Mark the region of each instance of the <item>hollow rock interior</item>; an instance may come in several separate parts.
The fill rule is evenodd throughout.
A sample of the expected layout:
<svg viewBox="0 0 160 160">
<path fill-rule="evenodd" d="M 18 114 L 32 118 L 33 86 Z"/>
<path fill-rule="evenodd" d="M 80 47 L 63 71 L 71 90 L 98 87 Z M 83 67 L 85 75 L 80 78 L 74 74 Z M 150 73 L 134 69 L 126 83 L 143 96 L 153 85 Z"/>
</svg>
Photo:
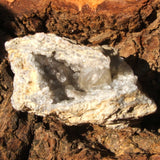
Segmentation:
<svg viewBox="0 0 160 160">
<path fill-rule="evenodd" d="M 25 111 L 34 112 L 35 114 L 45 116 L 51 113 L 56 113 L 59 118 L 67 124 L 70 125 L 82 123 L 94 123 L 109 126 L 118 126 L 123 127 L 128 125 L 131 120 L 136 119 L 155 112 L 156 108 L 155 103 L 142 93 L 137 86 L 137 77 L 134 75 L 132 70 L 123 59 L 118 56 L 118 52 L 113 48 L 106 46 L 86 47 L 88 46 L 79 45 L 75 42 L 68 39 L 59 37 L 54 34 L 36 33 L 38 34 L 26 36 L 21 38 L 16 38 L 6 42 L 5 47 L 9 54 L 9 59 L 11 63 L 11 68 L 15 74 L 14 81 L 14 91 L 12 97 L 12 104 L 15 109 Z"/>
</svg>

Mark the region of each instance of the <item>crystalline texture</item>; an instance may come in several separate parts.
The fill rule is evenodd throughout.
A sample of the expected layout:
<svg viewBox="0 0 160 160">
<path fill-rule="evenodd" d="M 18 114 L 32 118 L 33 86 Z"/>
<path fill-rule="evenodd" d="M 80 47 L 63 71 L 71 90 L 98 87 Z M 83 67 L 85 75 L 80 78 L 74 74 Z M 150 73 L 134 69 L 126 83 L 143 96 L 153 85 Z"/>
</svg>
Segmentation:
<svg viewBox="0 0 160 160">
<path fill-rule="evenodd" d="M 47 115 L 54 112 L 64 122 L 69 125 L 73 125 L 81 123 L 95 123 L 112 127 L 118 126 L 123 127 L 128 125 L 130 121 L 154 112 L 156 109 L 155 103 L 143 94 L 141 93 L 136 84 L 137 82 L 137 78 L 131 69 L 122 58 L 119 57 L 115 49 L 105 46 L 89 47 L 81 45 L 78 45 L 74 42 L 68 39 L 59 37 L 54 34 L 37 33 L 37 34 L 14 39 L 6 42 L 5 46 L 9 54 L 9 59 L 11 63 L 11 68 L 15 74 L 14 81 L 14 91 L 11 100 L 13 107 L 17 110 L 33 112 L 38 115 L 46 116 Z"/>
</svg>

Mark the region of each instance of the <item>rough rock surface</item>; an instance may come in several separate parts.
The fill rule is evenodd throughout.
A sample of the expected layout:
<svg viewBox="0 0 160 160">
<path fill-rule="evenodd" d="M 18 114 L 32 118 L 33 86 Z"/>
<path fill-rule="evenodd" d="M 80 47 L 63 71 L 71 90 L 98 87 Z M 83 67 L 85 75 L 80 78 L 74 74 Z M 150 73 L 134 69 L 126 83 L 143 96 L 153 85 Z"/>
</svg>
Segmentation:
<svg viewBox="0 0 160 160">
<path fill-rule="evenodd" d="M 119 49 L 120 55 L 126 57 L 127 62 L 131 65 L 141 84 L 143 91 L 155 100 L 159 108 L 160 105 L 160 65 L 159 61 L 160 39 L 160 0 L 138 0 L 140 1 L 131 0 L 115 1 L 107 0 L 97 9 L 97 5 L 90 0 L 76 2 L 75 4 L 67 3 L 54 0 L 41 0 L 37 1 L 33 0 L 1 0 L 0 3 L 0 90 L 0 143 L 0 159 L 10 159 L 14 160 L 29 159 L 81 159 L 119 159 L 123 160 L 126 159 L 133 160 L 137 159 L 154 160 L 160 159 L 159 147 L 160 145 L 160 112 L 144 118 L 137 129 L 129 128 L 121 130 L 106 129 L 97 125 L 86 125 L 71 127 L 66 126 L 57 121 L 52 117 L 40 118 L 26 113 L 16 112 L 11 105 L 9 100 L 12 93 L 12 79 L 13 75 L 10 70 L 10 67 L 6 58 L 6 53 L 4 49 L 4 43 L 11 35 L 12 37 L 31 33 L 35 33 L 36 31 L 53 32 L 59 35 L 68 37 L 84 44 L 109 44 Z M 80 5 L 77 7 L 76 3 Z M 82 4 L 89 4 L 84 6 Z"/>
<path fill-rule="evenodd" d="M 75 125 L 85 123 L 92 123 L 110 126 L 118 126 L 122 127 L 127 126 L 129 122 L 155 112 L 157 108 L 155 103 L 144 95 L 137 87 L 137 78 L 129 66 L 122 58 L 118 57 L 118 53 L 112 48 L 105 46 L 103 48 L 99 47 L 95 47 L 93 48 L 75 44 L 68 39 L 59 37 L 53 34 L 36 33 L 38 34 L 23 37 L 21 38 L 16 38 L 5 43 L 6 50 L 8 51 L 9 60 L 11 63 L 11 68 L 15 74 L 14 81 L 14 89 L 11 103 L 16 110 L 33 112 L 38 115 L 43 116 L 47 115 L 51 113 L 56 113 L 59 118 L 68 125 Z"/>
</svg>

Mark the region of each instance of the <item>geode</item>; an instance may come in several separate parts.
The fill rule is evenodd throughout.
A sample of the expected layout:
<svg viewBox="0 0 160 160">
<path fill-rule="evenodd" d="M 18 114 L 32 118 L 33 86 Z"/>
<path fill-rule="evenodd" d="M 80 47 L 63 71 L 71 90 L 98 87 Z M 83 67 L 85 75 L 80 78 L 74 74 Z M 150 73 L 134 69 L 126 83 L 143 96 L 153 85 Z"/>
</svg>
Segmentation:
<svg viewBox="0 0 160 160">
<path fill-rule="evenodd" d="M 37 33 L 34 35 L 30 35 L 23 37 L 13 39 L 5 43 L 6 50 L 8 51 L 9 60 L 11 64 L 11 68 L 15 75 L 14 78 L 14 89 L 11 101 L 12 105 L 16 110 L 33 112 L 37 115 L 46 116 L 52 113 L 56 114 L 59 119 L 68 125 L 75 125 L 83 123 L 92 123 L 104 125 L 110 127 L 124 127 L 129 125 L 135 120 L 152 113 L 156 111 L 156 104 L 144 94 L 140 90 L 137 85 L 137 78 L 127 63 L 120 57 L 119 57 L 117 52 L 113 47 L 103 46 L 90 47 L 76 44 L 76 42 L 66 38 L 59 37 L 54 34 Z"/>
</svg>

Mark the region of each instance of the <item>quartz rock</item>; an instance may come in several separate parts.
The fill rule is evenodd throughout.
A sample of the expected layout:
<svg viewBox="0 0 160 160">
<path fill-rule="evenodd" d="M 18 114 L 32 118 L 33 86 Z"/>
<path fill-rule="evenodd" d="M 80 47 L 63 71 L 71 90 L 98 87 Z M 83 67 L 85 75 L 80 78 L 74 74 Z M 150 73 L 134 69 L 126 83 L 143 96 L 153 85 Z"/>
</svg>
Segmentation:
<svg viewBox="0 0 160 160">
<path fill-rule="evenodd" d="M 134 75 L 132 70 L 123 59 L 119 57 L 117 51 L 113 48 L 106 46 L 88 47 L 83 45 L 79 45 L 75 42 L 68 39 L 59 37 L 54 34 L 37 33 L 34 35 L 30 35 L 20 38 L 13 39 L 5 43 L 5 47 L 8 52 L 9 59 L 11 64 L 11 68 L 15 75 L 14 78 L 14 89 L 11 101 L 13 106 L 16 110 L 32 112 L 41 116 L 45 116 L 52 113 L 56 114 L 58 118 L 68 125 L 76 125 L 82 123 L 92 123 L 104 125 L 110 127 L 123 127 L 128 126 L 131 122 L 156 111 L 156 107 L 155 103 L 139 90 L 137 84 L 137 77 Z"/>
</svg>

